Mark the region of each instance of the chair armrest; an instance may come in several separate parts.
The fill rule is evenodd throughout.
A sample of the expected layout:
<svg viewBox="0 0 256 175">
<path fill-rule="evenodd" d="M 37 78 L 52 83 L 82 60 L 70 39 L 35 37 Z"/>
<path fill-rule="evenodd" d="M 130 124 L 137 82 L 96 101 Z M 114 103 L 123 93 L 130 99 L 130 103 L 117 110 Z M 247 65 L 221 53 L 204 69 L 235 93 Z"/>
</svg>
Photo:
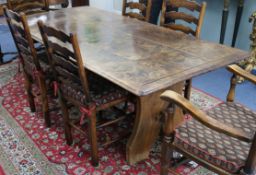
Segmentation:
<svg viewBox="0 0 256 175">
<path fill-rule="evenodd" d="M 227 69 L 231 72 L 244 78 L 250 81 L 255 84 L 256 84 L 256 76 L 252 74 L 251 73 L 246 71 L 237 65 L 236 64 L 232 64 L 232 65 L 227 66 Z"/>
<path fill-rule="evenodd" d="M 227 125 L 218 121 L 204 113 L 203 111 L 197 108 L 190 102 L 184 98 L 184 97 L 174 91 L 168 90 L 161 94 L 161 98 L 164 100 L 174 104 L 180 107 L 184 110 L 188 112 L 191 116 L 200 122 L 204 125 L 218 132 L 223 133 L 230 136 L 246 142 L 251 142 L 252 140 L 246 133 L 242 131 Z"/>
</svg>

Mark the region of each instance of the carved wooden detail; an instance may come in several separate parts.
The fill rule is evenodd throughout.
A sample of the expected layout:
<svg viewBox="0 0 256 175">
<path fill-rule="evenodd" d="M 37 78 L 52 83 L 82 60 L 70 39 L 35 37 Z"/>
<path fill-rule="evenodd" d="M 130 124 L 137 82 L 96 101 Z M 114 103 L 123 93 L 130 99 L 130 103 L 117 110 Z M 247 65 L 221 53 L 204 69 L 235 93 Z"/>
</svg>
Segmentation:
<svg viewBox="0 0 256 175">
<path fill-rule="evenodd" d="M 250 16 L 249 21 L 251 24 L 252 22 L 252 33 L 250 35 L 250 39 L 252 42 L 250 48 L 251 52 L 251 56 L 247 59 L 241 62 L 240 65 L 241 66 L 247 71 L 250 72 L 255 68 L 256 64 L 256 12 L 255 12 Z M 239 84 L 240 82 L 241 84 L 244 80 L 244 78 L 240 77 L 238 79 Z"/>
</svg>

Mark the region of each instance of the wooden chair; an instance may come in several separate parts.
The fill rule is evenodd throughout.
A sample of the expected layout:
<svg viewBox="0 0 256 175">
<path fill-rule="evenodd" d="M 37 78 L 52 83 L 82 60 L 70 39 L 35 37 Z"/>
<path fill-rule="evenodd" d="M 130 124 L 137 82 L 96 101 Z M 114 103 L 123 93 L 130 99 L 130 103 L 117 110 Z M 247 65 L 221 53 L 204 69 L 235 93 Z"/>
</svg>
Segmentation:
<svg viewBox="0 0 256 175">
<path fill-rule="evenodd" d="M 13 11 L 18 13 L 22 12 L 26 14 L 26 15 L 30 15 L 36 13 L 40 13 L 48 11 L 49 6 L 46 0 L 7 0 L 7 5 L 8 9 L 9 9 Z"/>
<path fill-rule="evenodd" d="M 206 9 L 206 2 L 201 3 L 203 4 L 198 4 L 197 2 L 190 0 L 163 0 L 162 11 L 160 21 L 160 25 L 169 29 L 174 30 L 180 31 L 194 36 L 197 38 L 200 38 L 200 34 Z M 191 79 L 190 79 L 191 80 L 186 80 L 185 87 L 184 95 L 188 100 L 190 97 L 192 81 Z M 180 11 L 182 9 L 193 12 L 195 11 L 198 12 L 197 16 Z M 179 21 L 183 21 L 183 23 L 176 23 Z M 195 25 L 195 29 L 194 30 L 192 24 L 191 23 Z M 176 11 L 169 10 L 167 9 L 175 9 Z M 186 24 L 191 24 L 189 25 L 187 26 Z"/>
<path fill-rule="evenodd" d="M 64 119 L 65 131 L 67 142 L 69 145 L 73 142 L 71 130 L 71 127 L 76 129 L 85 135 L 85 131 L 81 127 L 86 116 L 89 122 L 89 134 L 91 146 L 92 163 L 94 166 L 98 165 L 98 147 L 96 129 L 111 125 L 118 122 L 122 121 L 125 117 L 130 116 L 121 110 L 117 110 L 121 117 L 116 117 L 112 120 L 107 120 L 106 122 L 96 117 L 96 113 L 99 114 L 108 109 L 118 109 L 114 106 L 127 102 L 129 94 L 125 91 L 106 80 L 90 72 L 84 68 L 84 64 L 81 55 L 76 34 L 72 34 L 68 35 L 63 32 L 48 26 L 44 25 L 42 21 L 39 21 L 38 23 L 42 37 L 44 41 L 51 64 L 58 88 L 58 95 L 61 106 Z M 78 121 L 73 121 L 69 119 L 68 103 L 79 108 L 82 115 L 81 116 Z M 108 140 L 102 145 L 108 145 L 124 137 L 123 135 L 118 138 L 114 138 L 114 140 Z M 127 103 L 125 103 L 125 108 L 127 107 Z"/>
<path fill-rule="evenodd" d="M 139 2 L 135 2 L 127 0 L 123 0 L 123 4 L 122 13 L 123 16 L 128 16 L 132 18 L 135 18 L 140 20 L 149 22 L 150 16 L 150 12 L 152 4 L 152 0 L 139 0 Z M 137 11 L 139 12 L 136 12 Z"/>
<path fill-rule="evenodd" d="M 44 48 L 34 46 L 38 43 L 35 43 L 31 36 L 29 28 L 26 17 L 25 13 L 18 14 L 4 7 L 4 13 L 15 43 L 18 50 L 20 60 L 22 64 L 25 80 L 25 87 L 27 92 L 30 108 L 33 113 L 36 110 L 34 98 L 38 95 L 32 91 L 32 84 L 38 84 L 40 90 L 40 94 L 42 106 L 43 114 L 47 126 L 49 127 L 51 123 L 49 115 L 49 110 L 47 94 L 47 87 L 46 83 L 46 79 L 50 79 L 49 69 L 47 56 Z"/>
<path fill-rule="evenodd" d="M 243 174 L 252 175 L 256 173 L 256 113 L 243 106 L 240 104 L 234 102 L 235 90 L 237 76 L 241 76 L 255 84 L 256 84 L 256 76 L 253 75 L 247 72 L 236 65 L 232 65 L 227 68 L 234 74 L 231 79 L 231 84 L 229 92 L 227 96 L 227 102 L 224 102 L 206 112 L 206 113 L 200 110 L 182 96 L 172 91 L 166 91 L 161 96 L 162 99 L 170 103 L 171 107 L 166 112 L 167 121 L 164 125 L 164 139 L 162 147 L 161 174 L 168 174 L 169 162 L 170 155 L 174 150 L 217 173 L 222 174 Z M 189 113 L 192 117 L 192 119 L 185 121 L 183 125 L 176 127 L 172 125 L 175 118 L 175 110 L 178 106 Z"/>
<path fill-rule="evenodd" d="M 46 12 L 50 10 L 58 10 L 55 8 L 50 8 L 50 6 L 55 5 L 60 5 L 63 7 L 67 7 L 69 3 L 69 1 L 67 0 L 7 0 L 7 7 L 13 11 L 17 12 L 18 13 L 23 12 L 27 15 L 31 15 L 32 14 Z"/>
</svg>

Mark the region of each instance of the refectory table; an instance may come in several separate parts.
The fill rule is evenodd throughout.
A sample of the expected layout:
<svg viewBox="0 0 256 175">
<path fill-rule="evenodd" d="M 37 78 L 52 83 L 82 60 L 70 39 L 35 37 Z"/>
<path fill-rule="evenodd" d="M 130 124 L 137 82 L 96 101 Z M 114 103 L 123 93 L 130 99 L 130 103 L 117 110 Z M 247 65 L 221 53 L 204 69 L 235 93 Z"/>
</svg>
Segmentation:
<svg viewBox="0 0 256 175">
<path fill-rule="evenodd" d="M 31 33 L 37 40 L 41 41 L 41 37 L 36 23 L 40 18 L 47 24 L 69 33 L 70 32 L 77 33 L 82 56 L 84 61 L 84 67 L 109 80 L 130 92 L 137 97 L 137 111 L 133 130 L 126 147 L 126 154 L 128 162 L 132 164 L 147 158 L 151 147 L 159 133 L 160 128 L 159 113 L 166 105 L 158 96 L 166 89 L 173 89 L 180 93 L 182 92 L 183 82 L 185 80 L 247 58 L 249 54 L 241 50 L 214 43 L 199 40 L 181 33 L 173 31 L 150 24 L 109 12 L 90 7 L 79 7 L 63 9 L 29 17 L 29 24 L 31 28 Z M 176 125 L 182 121 L 176 120 Z"/>
</svg>

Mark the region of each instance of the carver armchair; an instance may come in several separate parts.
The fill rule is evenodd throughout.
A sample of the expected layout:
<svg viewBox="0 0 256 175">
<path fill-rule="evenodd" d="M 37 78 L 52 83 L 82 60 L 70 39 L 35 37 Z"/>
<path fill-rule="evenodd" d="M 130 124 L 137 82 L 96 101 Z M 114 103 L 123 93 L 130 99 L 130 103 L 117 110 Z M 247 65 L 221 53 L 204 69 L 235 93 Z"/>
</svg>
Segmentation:
<svg viewBox="0 0 256 175">
<path fill-rule="evenodd" d="M 170 107 L 165 112 L 166 120 L 164 128 L 164 139 L 162 147 L 161 174 L 168 174 L 168 169 L 173 172 L 173 169 L 169 169 L 170 155 L 173 151 L 177 151 L 187 157 L 217 173 L 222 174 L 244 174 L 253 175 L 256 170 L 256 113 L 238 103 L 234 103 L 235 89 L 237 76 L 241 76 L 255 84 L 256 82 L 256 77 L 240 68 L 238 65 L 232 65 L 227 67 L 234 75 L 232 76 L 230 89 L 227 96 L 227 102 L 224 102 L 209 110 L 205 113 L 197 108 L 182 96 L 172 91 L 166 91 L 161 96 L 162 99 L 170 103 Z M 193 117 L 186 121 L 182 125 L 177 127 L 173 126 L 173 121 L 175 117 L 175 109 L 180 107 Z"/>
</svg>

